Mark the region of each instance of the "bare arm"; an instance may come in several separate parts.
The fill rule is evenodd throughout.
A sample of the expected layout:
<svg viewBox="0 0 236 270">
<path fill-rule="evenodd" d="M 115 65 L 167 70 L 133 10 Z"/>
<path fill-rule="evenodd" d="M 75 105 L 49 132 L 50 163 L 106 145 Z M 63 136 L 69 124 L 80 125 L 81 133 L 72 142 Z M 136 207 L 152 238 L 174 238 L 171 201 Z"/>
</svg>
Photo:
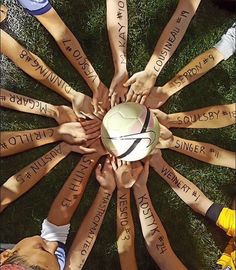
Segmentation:
<svg viewBox="0 0 236 270">
<path fill-rule="evenodd" d="M 138 173 L 136 169 L 132 171 L 131 165 L 126 162 L 113 158 L 112 161 L 112 165 L 115 176 L 117 187 L 117 219 L 116 217 L 117 225 L 117 247 L 120 261 L 121 269 L 126 270 L 126 269 L 133 270 L 138 270 L 137 266 L 135 254 L 135 247 L 134 243 L 135 237 L 134 225 L 132 215 L 130 204 L 130 188 L 133 184 L 135 180 Z"/>
<path fill-rule="evenodd" d="M 53 7 L 47 12 L 43 14 L 35 16 L 40 22 L 48 31 L 53 37 L 64 54 L 80 74 L 89 86 L 94 94 L 93 103 L 96 106 L 98 106 L 98 102 L 103 102 L 104 109 L 108 105 L 103 99 L 105 100 L 108 95 L 108 91 L 105 85 L 101 81 L 98 75 L 94 69 L 92 65 L 85 54 L 79 42 L 73 34 L 65 24 L 57 13 Z"/>
<path fill-rule="evenodd" d="M 235 124 L 236 116 L 236 105 L 234 102 L 233 104 L 219 105 L 206 107 L 199 109 L 191 111 L 185 112 L 179 112 L 171 114 L 167 114 L 157 109 L 152 111 L 156 116 L 160 122 L 160 123 L 169 128 L 219 128 L 224 127 Z"/>
<path fill-rule="evenodd" d="M 53 118 L 60 124 L 67 122 L 73 122 L 77 121 L 77 118 L 75 114 L 71 108 L 63 105 L 57 106 L 38 100 L 6 90 L 7 89 L 0 88 L 0 106 L 11 109 L 23 112 L 35 114 L 39 115 Z M 83 110 L 83 104 L 81 107 Z"/>
<path fill-rule="evenodd" d="M 25 72 L 30 76 L 64 97 L 66 100 L 72 101 L 73 98 L 76 91 L 62 79 L 49 68 L 41 59 L 31 52 L 26 49 L 22 46 L 8 34 L 4 31 L 0 29 L 1 38 L 1 42 L 0 51 L 6 56 L 10 59 Z"/>
<path fill-rule="evenodd" d="M 211 49 L 201 54 L 194 59 L 181 70 L 168 82 L 162 87 L 162 92 L 167 94 L 169 97 L 182 89 L 193 82 L 198 79 L 205 74 L 210 70 L 213 68 L 220 62 L 224 59 L 224 56 L 217 50 L 218 49 L 212 48 Z"/>
<path fill-rule="evenodd" d="M 41 157 L 22 169 L 17 173 L 9 178 L 0 188 L 1 198 L 1 206 L 0 213 L 10 204 L 30 189 L 36 184 L 54 167 L 63 159 L 69 154 L 71 150 L 66 143 L 61 143 Z"/>
<path fill-rule="evenodd" d="M 205 215 L 210 206 L 214 203 L 206 197 L 197 186 L 173 169 L 162 157 L 160 152 L 152 156 L 150 160 L 150 164 L 154 169 L 170 186 L 177 195 L 190 207 L 196 212 Z"/>
<path fill-rule="evenodd" d="M 69 223 L 73 215 L 79 204 L 84 192 L 88 182 L 91 173 L 93 169 L 100 157 L 106 154 L 99 140 L 98 140 L 90 147 L 96 148 L 96 153 L 89 154 L 81 156 L 81 159 L 73 170 L 63 186 L 58 194 L 51 207 L 48 216 L 48 221 L 54 224 L 59 226 L 64 225 Z"/>
<path fill-rule="evenodd" d="M 199 5 L 201 0 L 180 0 L 176 9 L 173 15 L 163 31 L 157 43 L 153 53 L 144 71 L 139 72 L 133 75 L 125 84 L 127 86 L 132 85 L 129 91 L 127 96 L 127 100 L 138 101 L 138 103 L 140 99 L 139 95 L 143 96 L 141 102 L 143 103 L 153 87 L 159 74 L 167 62 L 171 57 L 177 48 L 185 33 Z"/>
<path fill-rule="evenodd" d="M 152 257 L 159 267 L 163 270 L 187 270 L 187 269 L 178 258 L 173 251 L 168 240 L 168 238 L 164 228 L 152 204 L 146 184 L 148 176 L 149 166 L 149 162 L 147 161 L 144 169 L 141 173 L 139 177 L 134 185 L 133 189 L 140 220 L 142 231 L 148 251 Z"/>
<path fill-rule="evenodd" d="M 114 68 L 115 69 L 115 73 L 110 86 L 109 93 L 111 97 L 111 105 L 113 106 L 116 104 L 120 103 L 120 98 L 123 103 L 125 100 L 125 95 L 129 88 L 123 86 L 123 84 L 128 78 L 127 68 L 126 64 L 127 58 L 126 60 L 127 45 L 128 25 L 127 4 L 127 0 L 106 0 L 107 10 L 107 27 L 110 44 L 112 52 Z"/>
<path fill-rule="evenodd" d="M 217 146 L 207 143 L 194 141 L 185 139 L 175 136 L 171 146 L 169 148 L 173 150 L 184 154 L 205 162 L 208 163 L 215 165 L 227 167 L 235 169 L 235 153 L 221 148 Z"/>
<path fill-rule="evenodd" d="M 156 87 L 152 88 L 150 94 L 147 98 L 146 103 L 147 106 L 153 108 L 157 108 L 161 106 L 174 94 L 201 77 L 214 67 L 225 58 L 216 48 L 211 48 L 211 49 L 201 54 L 195 58 L 182 69 L 169 81 L 165 85 L 161 87 Z"/>
<path fill-rule="evenodd" d="M 96 123 L 96 120 L 89 120 L 82 122 L 76 122 L 66 123 L 56 127 L 40 129 L 20 131 L 11 131 L 1 132 L 0 141 L 0 156 L 2 157 L 11 155 L 28 150 L 32 148 L 37 147 L 54 142 L 62 140 L 70 144 L 82 144 L 90 141 L 96 138 L 100 135 L 100 122 Z"/>
<path fill-rule="evenodd" d="M 97 179 L 100 183 L 100 187 L 93 203 L 83 221 L 75 237 L 67 257 L 65 269 L 68 270 L 68 269 L 72 270 L 81 269 L 85 263 L 87 258 L 89 255 L 95 242 L 102 223 L 110 200 L 115 187 L 114 174 L 113 176 L 111 165 L 106 162 L 102 172 L 101 171 L 101 166 L 100 164 L 96 170 Z"/>
</svg>

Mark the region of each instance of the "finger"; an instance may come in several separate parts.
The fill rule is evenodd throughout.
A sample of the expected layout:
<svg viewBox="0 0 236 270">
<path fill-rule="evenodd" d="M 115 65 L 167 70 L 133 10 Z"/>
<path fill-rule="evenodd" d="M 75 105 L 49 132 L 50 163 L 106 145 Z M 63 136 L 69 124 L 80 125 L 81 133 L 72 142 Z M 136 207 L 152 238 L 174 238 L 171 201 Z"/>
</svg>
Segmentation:
<svg viewBox="0 0 236 270">
<path fill-rule="evenodd" d="M 111 97 L 111 107 L 114 107 L 115 105 L 117 95 L 114 93 L 113 94 Z"/>
<path fill-rule="evenodd" d="M 121 99 L 119 95 L 117 95 L 116 98 L 115 105 L 118 105 L 119 104 Z"/>
<path fill-rule="evenodd" d="M 95 132 L 100 131 L 101 125 L 101 124 L 97 125 L 94 125 L 94 127 L 84 128 L 85 133 L 87 134 L 85 135 L 88 135 Z"/>
<path fill-rule="evenodd" d="M 91 139 L 87 140 L 86 145 L 86 147 L 88 147 L 92 145 L 98 138 L 93 138 L 95 139 Z"/>
<path fill-rule="evenodd" d="M 116 159 L 117 161 L 117 165 L 119 168 L 122 164 L 122 161 L 120 159 Z"/>
<path fill-rule="evenodd" d="M 137 95 L 137 98 L 135 102 L 137 103 L 141 103 L 140 102 L 142 98 L 142 95 Z"/>
<path fill-rule="evenodd" d="M 99 123 L 100 123 L 102 122 L 98 119 L 94 118 L 95 119 L 91 119 L 83 121 L 81 123 L 82 126 L 85 127 Z"/>
<path fill-rule="evenodd" d="M 130 89 L 127 94 L 126 97 L 126 101 L 128 101 L 126 102 L 131 101 L 133 95 L 133 91 Z"/>
<path fill-rule="evenodd" d="M 93 105 L 94 111 L 95 116 L 98 111 L 98 102 L 97 98 L 93 98 L 91 104 Z"/>
<path fill-rule="evenodd" d="M 73 145 L 72 147 L 72 151 L 75 152 L 85 154 L 83 153 L 87 153 L 87 154 L 96 152 L 96 149 L 94 148 L 88 148 L 83 146 L 79 146 Z"/>
<path fill-rule="evenodd" d="M 113 86 L 109 88 L 108 96 L 111 97 L 114 92 L 114 84 Z"/>
<path fill-rule="evenodd" d="M 145 95 L 143 95 L 140 101 L 140 104 L 144 104 L 146 100 L 147 96 Z"/>
<path fill-rule="evenodd" d="M 86 115 L 81 112 L 78 112 L 77 115 L 78 118 L 86 119 L 88 117 Z"/>
<path fill-rule="evenodd" d="M 123 85 L 125 87 L 127 87 L 134 83 L 136 81 L 136 77 L 135 74 L 129 78 Z"/>
<path fill-rule="evenodd" d="M 137 94 L 134 93 L 132 97 L 131 102 L 133 102 L 137 103 Z"/>
<path fill-rule="evenodd" d="M 99 113 L 100 113 L 104 114 L 105 112 L 105 111 L 102 106 L 98 105 L 98 109 Z"/>
<path fill-rule="evenodd" d="M 92 133 L 87 135 L 86 138 L 88 140 L 95 139 L 93 138 L 98 138 L 99 137 L 101 133 L 100 130 L 96 132 L 94 132 Z"/>
<path fill-rule="evenodd" d="M 123 96 L 120 96 L 121 101 L 123 104 L 126 100 L 126 99 L 125 95 L 121 95 Z"/>
<path fill-rule="evenodd" d="M 116 159 L 113 155 L 111 158 L 111 164 L 114 171 L 118 170 L 117 169 Z"/>
<path fill-rule="evenodd" d="M 111 170 L 111 166 L 110 159 L 107 157 L 104 164 L 103 171 L 104 172 L 105 171 L 109 171 L 110 168 Z"/>
<path fill-rule="evenodd" d="M 102 165 L 100 164 L 98 164 L 95 170 L 96 176 L 96 177 L 100 177 L 102 173 L 101 171 Z"/>
</svg>

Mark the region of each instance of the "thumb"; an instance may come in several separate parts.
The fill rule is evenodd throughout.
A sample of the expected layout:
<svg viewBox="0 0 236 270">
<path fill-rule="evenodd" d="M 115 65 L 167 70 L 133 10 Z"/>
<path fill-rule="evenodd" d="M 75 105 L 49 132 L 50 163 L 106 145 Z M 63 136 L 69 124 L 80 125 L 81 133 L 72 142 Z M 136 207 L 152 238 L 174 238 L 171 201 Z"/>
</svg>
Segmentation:
<svg viewBox="0 0 236 270">
<path fill-rule="evenodd" d="M 81 153 L 82 154 L 86 154 L 84 153 L 88 154 L 96 152 L 96 149 L 94 148 L 89 148 L 82 146 L 73 145 L 72 148 L 71 146 L 73 152 Z"/>
<path fill-rule="evenodd" d="M 125 87 L 127 87 L 134 83 L 136 80 L 136 74 L 135 74 L 127 80 L 123 85 Z"/>
</svg>

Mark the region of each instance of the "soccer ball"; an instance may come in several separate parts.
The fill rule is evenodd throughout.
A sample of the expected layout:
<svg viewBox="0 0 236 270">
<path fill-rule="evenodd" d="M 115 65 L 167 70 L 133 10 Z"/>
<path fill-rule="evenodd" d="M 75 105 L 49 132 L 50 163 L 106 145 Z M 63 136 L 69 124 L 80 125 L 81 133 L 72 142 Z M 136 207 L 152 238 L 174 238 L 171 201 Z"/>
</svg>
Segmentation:
<svg viewBox="0 0 236 270">
<path fill-rule="evenodd" d="M 159 139 L 160 129 L 159 124 L 157 119 L 150 110 L 143 105 L 136 103 L 130 102 L 126 102 L 118 105 L 109 110 L 103 119 L 101 130 L 101 137 L 103 144 L 108 151 L 113 155 L 122 160 L 129 161 L 134 161 L 139 160 L 145 157 L 153 150 L 157 143 Z"/>
</svg>

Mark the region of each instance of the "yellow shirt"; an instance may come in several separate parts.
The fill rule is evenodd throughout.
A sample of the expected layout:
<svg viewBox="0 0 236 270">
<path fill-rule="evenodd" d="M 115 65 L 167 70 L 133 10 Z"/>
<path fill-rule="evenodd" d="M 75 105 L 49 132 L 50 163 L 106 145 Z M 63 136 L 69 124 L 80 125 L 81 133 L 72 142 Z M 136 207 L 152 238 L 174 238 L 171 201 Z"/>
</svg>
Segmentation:
<svg viewBox="0 0 236 270">
<path fill-rule="evenodd" d="M 234 239 L 232 238 L 229 242 L 224 252 L 220 258 L 217 262 L 217 264 L 222 266 L 222 270 L 235 270 L 236 258 L 236 252 L 235 248 Z"/>
<path fill-rule="evenodd" d="M 228 235 L 234 237 L 236 236 L 236 211 L 228 208 L 223 208 L 220 214 L 216 223 L 216 225 L 223 229 L 227 234 Z"/>
</svg>

